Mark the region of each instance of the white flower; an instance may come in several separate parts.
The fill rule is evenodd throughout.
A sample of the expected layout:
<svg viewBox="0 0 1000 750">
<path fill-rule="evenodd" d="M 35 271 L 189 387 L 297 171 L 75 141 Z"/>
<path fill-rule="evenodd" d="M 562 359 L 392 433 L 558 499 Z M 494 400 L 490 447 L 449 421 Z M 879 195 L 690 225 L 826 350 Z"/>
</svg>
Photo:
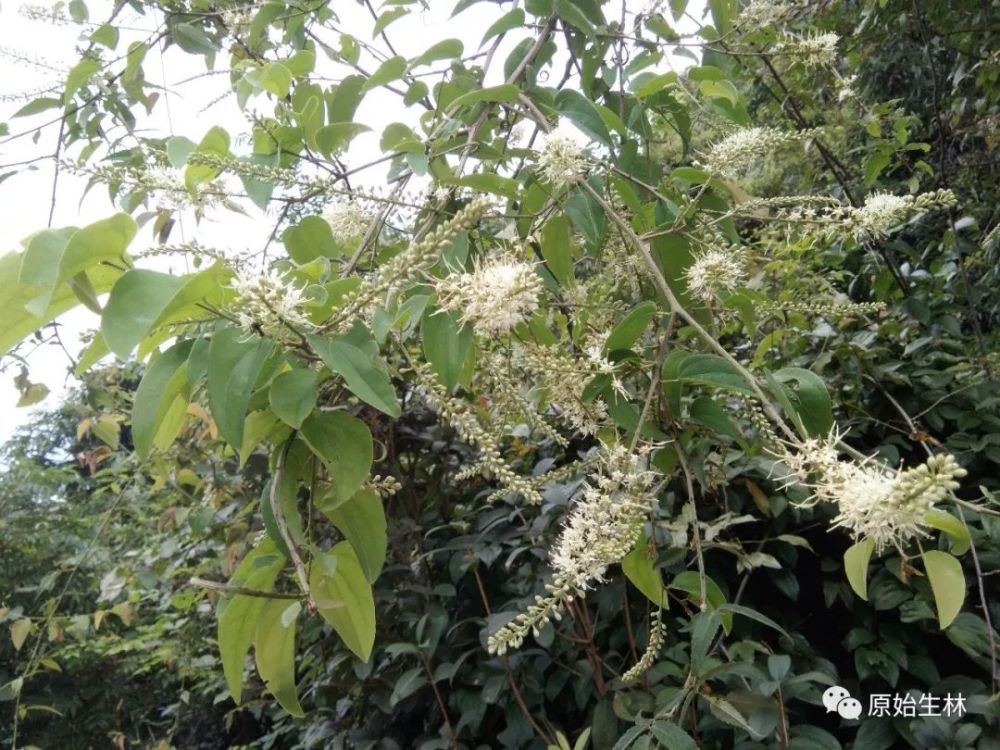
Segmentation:
<svg viewBox="0 0 1000 750">
<path fill-rule="evenodd" d="M 253 21 L 254 15 L 252 11 L 248 9 L 240 7 L 234 7 L 223 10 L 221 15 L 223 24 L 233 35 L 238 35 L 248 32 Z"/>
<path fill-rule="evenodd" d="M 912 198 L 908 196 L 899 196 L 883 192 L 876 192 L 866 197 L 864 205 L 860 208 L 854 210 L 853 215 L 856 236 L 860 239 L 874 239 L 885 236 L 891 227 L 901 222 L 909 216 L 913 206 Z"/>
<path fill-rule="evenodd" d="M 239 270 L 230 285 L 238 293 L 234 304 L 240 326 L 249 331 L 258 333 L 262 331 L 268 335 L 275 335 L 284 324 L 312 329 L 312 324 L 304 315 L 302 309 L 306 300 L 301 289 L 279 272 L 271 268 L 263 274 L 251 275 Z"/>
<path fill-rule="evenodd" d="M 548 181 L 558 188 L 570 186 L 581 179 L 586 169 L 587 163 L 584 155 L 582 146 L 564 132 L 556 130 L 544 136 L 543 144 L 538 158 L 538 162 L 542 173 Z"/>
<path fill-rule="evenodd" d="M 365 234 L 375 218 L 356 203 L 351 201 L 332 206 L 322 215 L 330 226 L 333 233 L 336 237 L 346 240 L 358 239 Z"/>
<path fill-rule="evenodd" d="M 529 318 L 538 307 L 543 284 L 532 265 L 520 261 L 501 258 L 484 263 L 472 272 L 448 277 L 437 282 L 436 287 L 440 307 L 445 310 L 455 310 L 461 313 L 460 320 L 472 323 L 476 331 L 484 336 L 501 335 L 508 333 L 515 327 Z"/>
<path fill-rule="evenodd" d="M 924 518 L 931 507 L 960 486 L 956 480 L 967 474 L 950 455 L 936 455 L 914 468 L 903 471 L 894 470 L 870 458 L 860 461 L 843 461 L 839 459 L 836 444 L 840 438 L 834 431 L 829 438 L 802 442 L 794 452 L 781 456 L 782 460 L 793 472 L 788 476 L 812 489 L 812 502 L 836 502 L 839 511 L 833 526 L 847 528 L 855 539 L 872 539 L 877 552 L 890 545 L 899 548 L 910 539 L 923 535 Z"/>
<path fill-rule="evenodd" d="M 641 533 L 643 521 L 652 501 L 652 486 L 656 473 L 645 469 L 647 449 L 633 454 L 620 445 L 611 448 L 603 447 L 599 462 L 599 469 L 584 486 L 582 497 L 567 518 L 564 529 L 550 555 L 553 571 L 553 581 L 545 586 L 549 596 L 537 596 L 534 604 L 487 639 L 490 653 L 503 654 L 509 649 L 519 647 L 529 632 L 537 633 L 552 617 L 559 618 L 561 609 L 566 603 L 603 580 L 608 567 L 621 562 L 632 549 Z"/>
<path fill-rule="evenodd" d="M 685 274 L 689 291 L 695 296 L 707 302 L 713 301 L 720 290 L 730 292 L 742 285 L 746 278 L 746 273 L 742 256 L 738 251 L 719 248 L 711 248 L 697 256 Z"/>
<path fill-rule="evenodd" d="M 768 153 L 781 145 L 806 139 L 815 135 L 816 130 L 792 131 L 784 131 L 773 128 L 756 126 L 740 128 L 713 145 L 703 159 L 701 165 L 711 172 L 732 178 L 736 177 Z"/>
<path fill-rule="evenodd" d="M 792 40 L 780 43 L 775 47 L 776 51 L 782 52 L 796 56 L 806 65 L 812 65 L 831 64 L 836 58 L 839 36 L 834 33 L 823 33 L 796 40 Z"/>
</svg>

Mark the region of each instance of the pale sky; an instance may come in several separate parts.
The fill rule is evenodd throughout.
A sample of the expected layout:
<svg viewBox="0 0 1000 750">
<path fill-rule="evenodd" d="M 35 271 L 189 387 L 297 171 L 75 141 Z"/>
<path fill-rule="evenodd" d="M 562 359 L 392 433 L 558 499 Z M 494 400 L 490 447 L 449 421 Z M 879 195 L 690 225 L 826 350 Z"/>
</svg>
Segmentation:
<svg viewBox="0 0 1000 750">
<path fill-rule="evenodd" d="M 12 1 L 0 5 L 0 122 L 7 122 L 13 135 L 59 116 L 55 108 L 35 117 L 11 119 L 11 115 L 38 95 L 59 96 L 34 92 L 60 83 L 67 69 L 77 62 L 75 51 L 82 30 L 88 34 L 97 26 L 57 25 L 26 18 Z M 138 127 L 160 135 L 184 135 L 197 143 L 211 125 L 223 125 L 233 137 L 250 131 L 232 96 L 212 105 L 228 88 L 228 74 L 204 76 L 204 59 L 173 50 L 149 52 L 145 62 L 146 78 L 166 88 L 151 116 L 141 118 Z M 464 42 L 466 56 L 476 51 L 485 29 L 510 7 L 487 2 L 475 4 L 454 18 L 449 17 L 455 0 L 430 0 L 431 10 L 417 11 L 389 26 L 386 32 L 399 54 L 409 58 L 420 53 L 436 41 L 456 37 Z M 51 160 L 37 161 L 37 169 L 20 173 L 0 183 L 0 254 L 21 249 L 20 240 L 47 226 L 54 172 Z M 243 202 L 248 218 L 218 208 L 197 224 L 192 213 L 182 217 L 170 240 L 196 239 L 203 245 L 236 252 L 261 249 L 274 224 L 248 201 Z M 64 173 L 60 174 L 52 226 L 83 226 L 117 211 L 99 185 L 84 197 L 85 179 Z M 381 155 L 377 145 L 383 127 L 391 122 L 403 121 L 413 125 L 415 112 L 406 112 L 393 95 L 376 90 L 366 97 L 356 117 L 373 128 L 353 141 L 347 158 L 350 165 L 362 164 Z M 30 353 L 30 380 L 46 384 L 52 393 L 37 408 L 51 408 L 72 383 L 67 356 L 56 346 L 45 346 Z M 17 426 L 26 422 L 31 410 L 14 408 L 19 396 L 12 382 L 18 368 L 9 366 L 0 375 L 0 441 L 6 440 Z M 29 136 L 4 145 L 0 137 L 0 166 L 54 153 L 58 125 L 46 128 L 36 144 Z M 100 325 L 98 316 L 81 306 L 61 317 L 63 343 L 75 356 L 80 350 L 79 335 Z M 372 20 L 365 10 L 354 3 L 336 3 L 342 27 L 363 39 L 371 39 Z M 118 49 L 126 50 L 128 41 L 141 38 L 157 24 L 153 16 L 139 17 L 127 10 L 119 19 L 125 28 Z M 489 84 L 502 77 L 502 62 L 517 43 L 535 32 L 529 28 L 510 32 L 498 52 Z M 144 260 L 138 265 L 181 273 L 187 272 L 182 258 Z M 101 0 L 89 0 L 90 20 L 99 22 L 107 17 L 112 3 Z M 373 169 L 355 184 L 384 185 L 385 165 Z M 154 245 L 150 228 L 145 226 L 130 247 L 133 252 Z M 674 58 L 658 67 L 657 72 L 690 66 L 687 58 Z M 344 74 L 339 69 L 321 70 L 320 65 L 333 65 L 320 53 L 316 72 L 336 78 Z M 229 56 L 223 52 L 217 56 L 216 69 L 225 70 Z M 649 3 L 627 0 L 639 12 Z M 679 28 L 689 31 L 694 23 L 686 18 Z M 699 15 L 704 2 L 690 2 Z M 281 250 L 280 240 L 272 249 Z"/>
</svg>

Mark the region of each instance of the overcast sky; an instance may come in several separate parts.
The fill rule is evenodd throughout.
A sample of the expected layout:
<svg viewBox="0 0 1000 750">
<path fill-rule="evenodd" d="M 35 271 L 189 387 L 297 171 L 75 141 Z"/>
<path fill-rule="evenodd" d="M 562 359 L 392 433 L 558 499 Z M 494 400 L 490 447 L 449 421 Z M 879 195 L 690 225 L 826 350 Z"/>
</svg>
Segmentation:
<svg viewBox="0 0 1000 750">
<path fill-rule="evenodd" d="M 7 122 L 13 135 L 54 118 L 55 109 L 33 118 L 10 119 L 12 114 L 48 87 L 59 86 L 66 72 L 77 60 L 75 49 L 82 32 L 89 33 L 96 25 L 55 24 L 26 18 L 17 3 L 0 3 L 0 122 Z M 164 87 L 164 94 L 151 115 L 140 120 L 140 127 L 157 135 L 183 135 L 197 142 L 210 125 L 222 125 L 234 136 L 250 131 L 232 96 L 218 101 L 228 89 L 228 74 L 205 76 L 202 58 L 162 49 L 148 53 L 145 64 L 146 79 Z M 496 3 L 479 3 L 451 19 L 454 0 L 430 0 L 431 10 L 413 13 L 388 27 L 388 34 L 398 53 L 411 58 L 441 39 L 456 37 L 465 42 L 465 54 L 474 52 L 486 28 L 501 14 Z M 0 254 L 21 249 L 22 239 L 47 226 L 53 187 L 52 161 L 39 161 L 35 170 L 21 173 L 0 183 Z M 195 239 L 205 245 L 235 252 L 261 249 L 274 223 L 247 201 L 245 218 L 221 209 L 196 223 L 192 214 L 183 216 L 170 240 Z M 85 180 L 64 172 L 59 177 L 52 226 L 82 226 L 116 212 L 105 191 L 97 187 L 84 197 Z M 351 144 L 350 164 L 361 164 L 380 155 L 377 145 L 382 128 L 390 122 L 411 119 L 393 96 L 376 90 L 366 98 L 356 118 L 372 127 L 372 132 L 360 136 Z M 47 346 L 30 353 L 30 380 L 47 384 L 52 394 L 36 408 L 51 408 L 72 383 L 67 355 L 56 346 Z M 18 369 L 9 366 L 0 376 L 0 442 L 26 421 L 32 409 L 17 409 L 18 392 L 12 383 Z M 30 136 L 0 146 L 0 166 L 54 153 L 58 126 L 49 126 L 35 143 Z M 81 307 L 61 317 L 63 342 L 74 355 L 80 350 L 80 333 L 98 327 L 99 317 Z M 361 38 L 371 38 L 372 19 L 356 3 L 336 3 L 342 26 Z M 127 10 L 118 21 L 127 28 L 118 47 L 124 51 L 129 40 L 143 38 L 158 24 L 155 16 L 139 17 Z M 142 261 L 139 265 L 182 273 L 187 270 L 181 258 Z M 517 42 L 534 32 L 527 29 L 510 33 L 496 59 L 502 62 Z M 90 19 L 97 22 L 107 17 L 112 4 L 103 0 L 89 0 Z M 154 244 L 148 225 L 133 242 L 132 252 Z M 360 184 L 384 184 L 385 167 L 370 172 Z M 649 2 L 629 0 L 635 11 L 643 11 Z M 220 52 L 216 67 L 225 70 L 228 55 Z M 678 69 L 691 63 L 684 57 L 669 62 Z M 690 2 L 691 8 L 703 8 L 703 2 Z M 495 76 L 503 65 L 495 65 Z"/>
</svg>

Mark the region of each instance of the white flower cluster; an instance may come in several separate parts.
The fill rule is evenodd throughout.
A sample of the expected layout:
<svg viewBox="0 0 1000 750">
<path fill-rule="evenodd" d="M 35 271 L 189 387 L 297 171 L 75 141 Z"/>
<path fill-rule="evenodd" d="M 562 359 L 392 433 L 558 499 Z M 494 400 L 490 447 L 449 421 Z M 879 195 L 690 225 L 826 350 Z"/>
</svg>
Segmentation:
<svg viewBox="0 0 1000 750">
<path fill-rule="evenodd" d="M 324 212 L 323 217 L 330 226 L 334 236 L 344 240 L 355 240 L 364 236 L 375 217 L 353 201 L 349 201 L 333 205 Z"/>
<path fill-rule="evenodd" d="M 836 237 L 850 235 L 860 242 L 877 240 L 883 238 L 912 217 L 933 210 L 952 207 L 958 203 L 952 190 L 943 189 L 915 195 L 896 195 L 884 192 L 876 192 L 867 196 L 863 205 L 859 207 L 843 206 L 826 207 L 819 204 L 808 203 L 786 210 L 780 209 L 775 212 L 775 219 L 816 225 L 818 233 L 823 236 Z"/>
<path fill-rule="evenodd" d="M 733 25 L 743 33 L 748 33 L 772 26 L 780 17 L 786 13 L 787 8 L 775 0 L 751 0 L 741 11 Z"/>
<path fill-rule="evenodd" d="M 743 284 L 747 280 L 744 259 L 740 250 L 713 247 L 697 255 L 694 261 L 685 273 L 689 291 L 695 296 L 707 302 L 711 302 L 716 299 L 719 291 L 731 292 Z"/>
<path fill-rule="evenodd" d="M 812 490 L 812 502 L 835 502 L 839 510 L 833 526 L 847 528 L 855 539 L 872 539 L 878 552 L 890 545 L 899 548 L 910 539 L 923 535 L 922 528 L 927 511 L 960 486 L 956 481 L 967 474 L 949 454 L 936 455 L 914 468 L 901 471 L 893 470 L 872 459 L 857 462 L 840 460 L 836 446 L 839 436 L 834 433 L 826 439 L 810 439 L 797 446 L 797 450 L 782 455 L 782 461 L 791 468 L 790 478 L 807 486 Z"/>
<path fill-rule="evenodd" d="M 837 34 L 831 32 L 812 35 L 801 39 L 789 40 L 778 43 L 773 50 L 777 52 L 793 56 L 806 65 L 816 65 L 831 64 L 836 60 L 837 52 L 837 46 L 840 40 Z"/>
<path fill-rule="evenodd" d="M 544 136 L 543 144 L 538 157 L 538 163 L 545 178 L 556 188 L 568 187 L 579 181 L 584 175 L 587 165 L 582 146 L 570 136 L 563 132 L 557 130 Z"/>
<path fill-rule="evenodd" d="M 477 333 L 484 336 L 504 335 L 529 318 L 538 309 L 543 283 L 531 264 L 508 258 L 496 258 L 482 263 L 473 272 L 454 275 L 446 277 L 435 284 L 439 305 L 442 309 L 459 311 L 462 322 L 471 322 Z"/>
<path fill-rule="evenodd" d="M 249 31 L 253 21 L 254 15 L 253 9 L 241 7 L 240 6 L 224 9 L 221 14 L 221 19 L 223 24 L 229 32 L 234 35 L 239 36 Z"/>
<path fill-rule="evenodd" d="M 241 327 L 250 332 L 263 332 L 268 335 L 276 335 L 283 325 L 312 328 L 313 324 L 304 316 L 303 307 L 306 300 L 301 289 L 282 274 L 273 268 L 262 274 L 250 274 L 244 271 L 238 271 L 231 284 L 237 295 L 234 306 Z"/>
<path fill-rule="evenodd" d="M 816 135 L 816 129 L 797 131 L 785 131 L 768 127 L 757 126 L 740 128 L 713 145 L 699 163 L 710 172 L 731 178 L 737 177 L 768 153 L 783 145 L 808 139 Z"/>
<path fill-rule="evenodd" d="M 574 598 L 581 597 L 593 584 L 603 582 L 607 567 L 620 562 L 632 549 L 641 532 L 643 520 L 652 500 L 652 487 L 656 474 L 646 468 L 648 451 L 632 453 L 621 445 L 611 448 L 604 448 L 598 470 L 583 487 L 581 500 L 577 502 L 551 555 L 554 573 L 552 582 L 546 585 L 548 597 L 537 596 L 534 604 L 490 637 L 487 645 L 491 653 L 503 655 L 508 649 L 520 647 L 529 632 L 537 633 L 552 617 L 559 619 L 562 607 Z"/>
<path fill-rule="evenodd" d="M 607 406 L 603 400 L 584 400 L 583 393 L 588 382 L 601 372 L 589 360 L 566 353 L 554 346 L 524 345 L 517 350 L 515 359 L 527 375 L 546 390 L 549 403 L 556 408 L 559 418 L 575 431 L 585 435 L 594 435 L 607 420 L 608 416 Z"/>
</svg>

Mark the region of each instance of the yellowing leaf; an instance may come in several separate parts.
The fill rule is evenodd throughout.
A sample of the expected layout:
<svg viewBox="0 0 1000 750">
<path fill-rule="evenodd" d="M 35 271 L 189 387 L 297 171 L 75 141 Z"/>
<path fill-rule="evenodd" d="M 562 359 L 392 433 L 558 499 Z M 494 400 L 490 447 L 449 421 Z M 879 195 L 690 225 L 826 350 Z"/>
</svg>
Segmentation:
<svg viewBox="0 0 1000 750">
<path fill-rule="evenodd" d="M 960 611 L 965 598 L 966 582 L 960 562 L 952 555 L 942 551 L 935 550 L 922 553 L 923 561 L 935 600 L 940 627 L 944 629 L 950 625 Z"/>
<path fill-rule="evenodd" d="M 294 658 L 296 617 L 285 617 L 287 610 L 301 606 L 296 602 L 290 604 L 287 600 L 273 599 L 261 599 L 264 603 L 258 614 L 254 642 L 256 662 L 261 677 L 280 705 L 293 716 L 300 717 L 305 715 L 297 697 Z"/>
<path fill-rule="evenodd" d="M 869 539 L 865 539 L 849 548 L 844 555 L 845 573 L 852 588 L 862 599 L 867 600 L 867 573 L 869 561 L 875 544 Z"/>
<path fill-rule="evenodd" d="M 368 661 L 374 642 L 376 624 L 373 593 L 352 546 L 346 540 L 334 546 L 330 552 L 318 554 L 312 566 L 310 578 L 310 587 L 321 615 L 329 622 L 351 650 L 364 661 Z"/>
<path fill-rule="evenodd" d="M 10 634 L 15 650 L 20 650 L 32 629 L 32 624 L 29 619 L 23 618 L 16 621 L 10 625 Z"/>
</svg>

